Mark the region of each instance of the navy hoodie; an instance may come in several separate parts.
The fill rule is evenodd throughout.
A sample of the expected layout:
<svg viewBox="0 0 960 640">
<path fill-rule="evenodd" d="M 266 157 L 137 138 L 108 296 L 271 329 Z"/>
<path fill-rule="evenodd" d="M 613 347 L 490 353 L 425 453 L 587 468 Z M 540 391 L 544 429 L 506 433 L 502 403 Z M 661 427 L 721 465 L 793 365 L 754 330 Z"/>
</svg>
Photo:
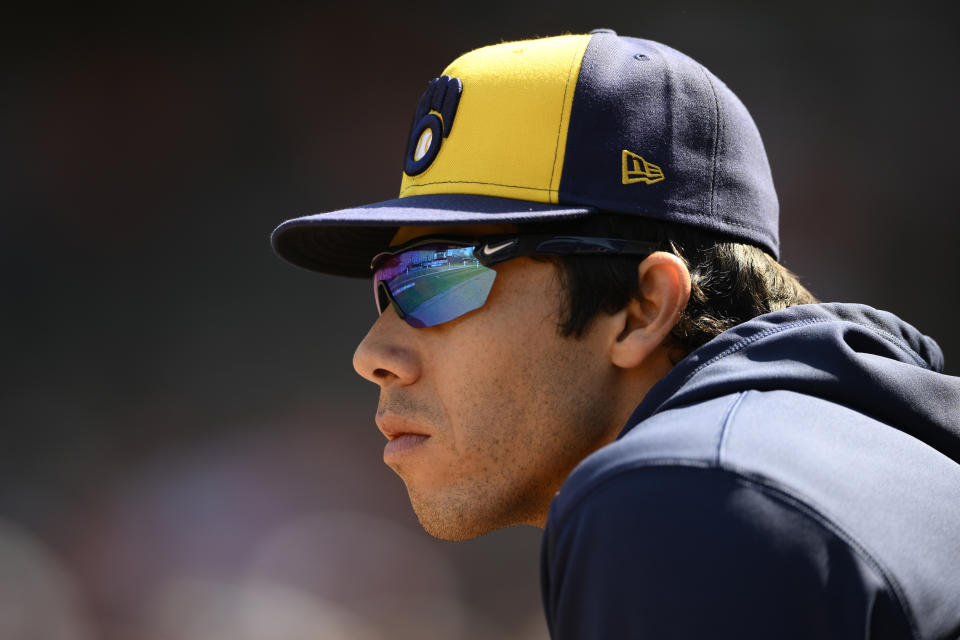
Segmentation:
<svg viewBox="0 0 960 640">
<path fill-rule="evenodd" d="M 799 306 L 762 316 L 727 331 L 685 358 L 647 394 L 616 441 L 587 457 L 570 475 L 551 505 L 542 548 L 542 590 L 550 633 L 555 640 L 736 638 L 741 639 L 954 639 L 960 634 L 960 380 L 941 374 L 942 354 L 936 343 L 893 315 L 861 305 L 824 304 Z"/>
</svg>

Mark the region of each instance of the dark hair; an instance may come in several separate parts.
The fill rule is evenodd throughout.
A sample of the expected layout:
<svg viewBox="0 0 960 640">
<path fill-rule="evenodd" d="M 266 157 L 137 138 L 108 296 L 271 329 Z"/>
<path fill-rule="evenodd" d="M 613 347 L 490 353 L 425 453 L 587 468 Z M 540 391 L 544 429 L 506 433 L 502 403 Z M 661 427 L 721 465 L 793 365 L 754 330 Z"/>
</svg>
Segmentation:
<svg viewBox="0 0 960 640">
<path fill-rule="evenodd" d="M 728 329 L 757 316 L 796 305 L 817 302 L 816 298 L 798 281 L 797 277 L 760 248 L 689 226 L 615 214 L 599 214 L 577 220 L 538 224 L 531 232 L 598 236 L 653 241 L 660 250 L 672 253 L 686 261 L 691 277 L 691 297 L 670 335 L 672 344 L 682 357 Z M 558 256 L 538 258 L 555 262 L 565 295 L 558 328 L 562 336 L 581 337 L 595 316 L 600 312 L 615 313 L 640 294 L 636 268 L 643 258 Z"/>
</svg>

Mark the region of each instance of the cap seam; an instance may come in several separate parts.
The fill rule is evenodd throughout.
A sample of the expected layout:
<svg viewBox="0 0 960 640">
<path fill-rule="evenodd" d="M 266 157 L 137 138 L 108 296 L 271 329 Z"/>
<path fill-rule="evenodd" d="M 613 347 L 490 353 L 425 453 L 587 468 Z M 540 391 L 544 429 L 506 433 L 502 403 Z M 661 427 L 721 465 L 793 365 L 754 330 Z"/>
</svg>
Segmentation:
<svg viewBox="0 0 960 640">
<path fill-rule="evenodd" d="M 440 181 L 421 183 L 410 185 L 403 189 L 400 193 L 401 197 L 406 192 L 412 189 L 428 186 L 443 184 L 473 184 L 512 188 L 548 192 L 548 193 L 555 190 L 545 188 L 505 184 L 480 181 L 452 180 L 447 181 Z"/>
<path fill-rule="evenodd" d="M 672 211 L 707 220 L 715 220 L 767 234 L 768 232 L 765 228 L 752 225 L 718 215 L 705 214 L 698 210 L 685 208 L 677 206 L 672 208 Z M 621 203 L 604 203 L 599 202 L 589 205 L 581 205 L 597 207 L 612 212 L 619 212 L 612 207 L 620 207 Z M 566 199 L 579 197 L 585 199 L 592 199 L 591 197 L 580 194 L 568 192 L 563 192 Z M 652 213 L 647 215 L 653 215 Z"/>
<path fill-rule="evenodd" d="M 711 93 L 714 99 L 716 116 L 715 127 L 715 134 L 711 174 L 710 201 L 709 210 L 713 216 L 716 211 L 716 177 L 718 169 L 717 167 L 721 141 L 722 126 L 720 105 L 716 90 L 706 70 L 702 65 L 698 64 L 698 67 L 711 90 Z"/>
<path fill-rule="evenodd" d="M 680 209 L 676 209 L 676 211 L 692 217 L 701 218 L 705 220 L 718 220 L 724 223 L 760 232 L 767 234 L 767 230 L 761 227 L 751 225 L 735 220 L 713 215 L 704 214 L 700 212 Z"/>
<path fill-rule="evenodd" d="M 551 168 L 551 174 L 549 183 L 551 187 L 548 191 L 553 192 L 554 177 L 556 170 L 557 159 L 559 152 L 560 139 L 564 124 L 563 119 L 563 114 L 565 109 L 567 93 L 569 89 L 571 75 L 577 59 L 576 54 L 571 58 L 568 74 L 565 84 L 563 96 L 560 105 L 560 114 L 556 138 L 555 151 Z M 569 118 L 566 126 L 569 126 Z"/>
</svg>

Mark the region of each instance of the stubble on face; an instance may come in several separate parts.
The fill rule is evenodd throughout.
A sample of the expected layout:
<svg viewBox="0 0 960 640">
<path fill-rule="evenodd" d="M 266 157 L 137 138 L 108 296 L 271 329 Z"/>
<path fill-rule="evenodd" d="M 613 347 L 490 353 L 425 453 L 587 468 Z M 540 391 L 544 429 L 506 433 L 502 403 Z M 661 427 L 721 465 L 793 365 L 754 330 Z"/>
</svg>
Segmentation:
<svg viewBox="0 0 960 640">
<path fill-rule="evenodd" d="M 465 540 L 502 527 L 520 524 L 543 526 L 549 503 L 570 471 L 584 457 L 613 438 L 621 425 L 615 425 L 609 393 L 612 371 L 596 352 L 600 344 L 589 332 L 581 339 L 560 337 L 557 330 L 560 290 L 553 265 L 521 259 L 502 265 L 490 301 L 480 310 L 423 335 L 422 350 L 424 373 L 419 389 L 399 389 L 381 395 L 381 405 L 430 427 L 434 433 L 419 457 L 391 465 L 406 483 L 411 503 L 423 528 L 435 537 L 447 540 Z"/>
</svg>

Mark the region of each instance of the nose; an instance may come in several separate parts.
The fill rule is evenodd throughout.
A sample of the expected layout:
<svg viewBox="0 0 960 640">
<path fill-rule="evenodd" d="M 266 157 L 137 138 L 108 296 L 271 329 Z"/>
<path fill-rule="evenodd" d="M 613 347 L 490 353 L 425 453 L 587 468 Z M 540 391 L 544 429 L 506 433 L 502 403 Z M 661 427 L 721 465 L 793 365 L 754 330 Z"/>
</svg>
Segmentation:
<svg viewBox="0 0 960 640">
<path fill-rule="evenodd" d="M 380 316 L 357 347 L 353 359 L 353 367 L 359 375 L 383 388 L 393 384 L 409 385 L 414 383 L 420 376 L 420 359 L 414 347 L 414 336 L 410 332 L 418 331 L 399 318 L 391 305 Z"/>
</svg>

